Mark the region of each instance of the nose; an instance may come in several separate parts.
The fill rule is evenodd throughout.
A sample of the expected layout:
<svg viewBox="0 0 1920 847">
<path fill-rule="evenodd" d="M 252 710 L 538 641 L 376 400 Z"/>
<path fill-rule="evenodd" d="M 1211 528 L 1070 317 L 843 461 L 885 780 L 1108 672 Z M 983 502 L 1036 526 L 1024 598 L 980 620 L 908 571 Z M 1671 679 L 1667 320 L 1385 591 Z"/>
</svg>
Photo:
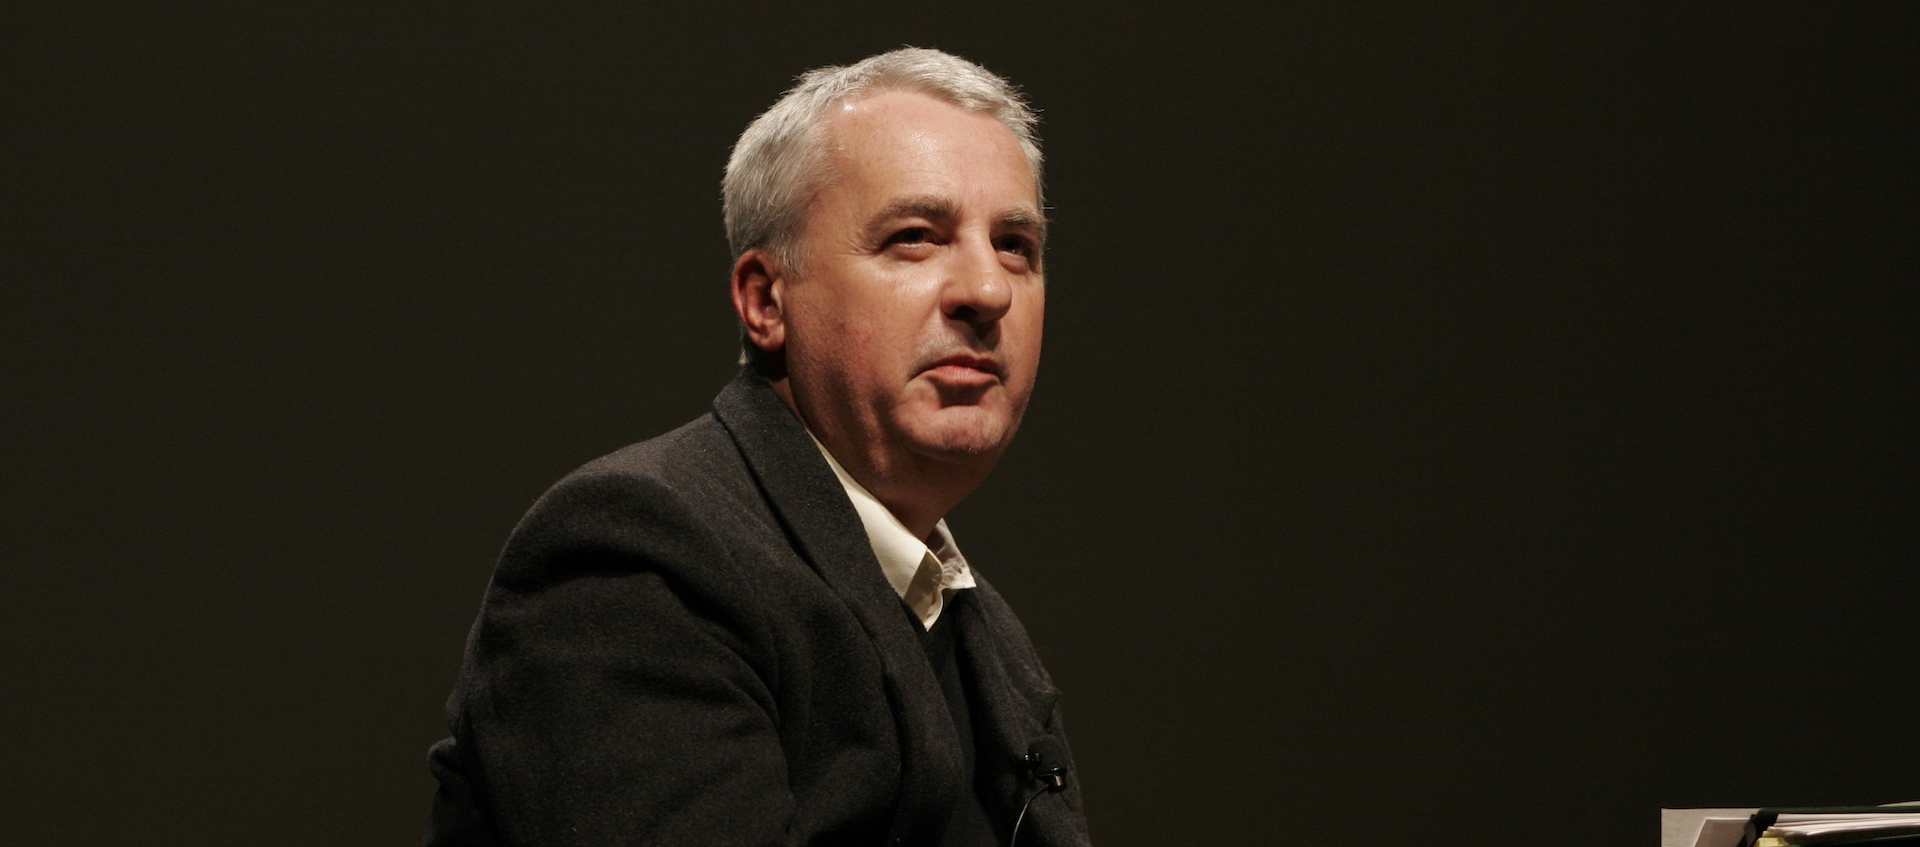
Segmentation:
<svg viewBox="0 0 1920 847">
<path fill-rule="evenodd" d="M 984 240 L 976 247 L 955 251 L 955 260 L 943 285 L 942 294 L 942 311 L 949 319 L 967 323 L 983 334 L 991 330 L 992 326 L 1009 311 L 1012 304 L 1011 282 L 995 247 Z"/>
</svg>

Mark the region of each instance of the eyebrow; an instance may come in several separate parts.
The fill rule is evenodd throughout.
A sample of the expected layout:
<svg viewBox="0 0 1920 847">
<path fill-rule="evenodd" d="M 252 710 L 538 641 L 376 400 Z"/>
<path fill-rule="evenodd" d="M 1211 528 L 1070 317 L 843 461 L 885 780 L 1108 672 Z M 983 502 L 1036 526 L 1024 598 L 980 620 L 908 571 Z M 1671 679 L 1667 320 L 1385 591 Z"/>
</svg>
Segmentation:
<svg viewBox="0 0 1920 847">
<path fill-rule="evenodd" d="M 1047 241 L 1048 223 L 1044 214 L 1033 210 L 1017 208 L 1009 211 L 1001 217 L 1000 223 L 1003 227 L 1015 229 L 1026 229 L 1033 233 L 1034 237 L 1043 247 Z"/>
<path fill-rule="evenodd" d="M 949 199 L 933 195 L 920 195 L 901 198 L 889 204 L 870 218 L 867 228 L 869 239 L 875 241 L 884 240 L 888 228 L 893 221 L 908 217 L 919 217 L 938 222 L 950 221 L 959 216 L 959 208 Z M 1045 244 L 1048 223 L 1043 214 L 1031 209 L 1015 208 L 1002 213 L 997 223 L 1000 227 L 1029 230 L 1040 243 Z"/>
<path fill-rule="evenodd" d="M 919 217 L 934 221 L 950 221 L 958 216 L 958 208 L 950 200 L 932 195 L 920 195 L 897 199 L 870 217 L 867 228 L 870 240 L 879 241 L 884 239 L 892 222 L 902 218 Z"/>
</svg>

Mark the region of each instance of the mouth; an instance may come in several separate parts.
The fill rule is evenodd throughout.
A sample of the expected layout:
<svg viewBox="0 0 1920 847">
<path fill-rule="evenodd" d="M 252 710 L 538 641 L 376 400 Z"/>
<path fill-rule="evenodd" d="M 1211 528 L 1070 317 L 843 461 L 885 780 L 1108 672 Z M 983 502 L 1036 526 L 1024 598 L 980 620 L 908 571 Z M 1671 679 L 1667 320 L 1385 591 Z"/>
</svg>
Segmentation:
<svg viewBox="0 0 1920 847">
<path fill-rule="evenodd" d="M 1004 379 L 1004 367 L 992 357 L 966 353 L 941 358 L 925 368 L 922 373 L 932 377 L 938 381 L 959 385 L 983 384 Z"/>
</svg>

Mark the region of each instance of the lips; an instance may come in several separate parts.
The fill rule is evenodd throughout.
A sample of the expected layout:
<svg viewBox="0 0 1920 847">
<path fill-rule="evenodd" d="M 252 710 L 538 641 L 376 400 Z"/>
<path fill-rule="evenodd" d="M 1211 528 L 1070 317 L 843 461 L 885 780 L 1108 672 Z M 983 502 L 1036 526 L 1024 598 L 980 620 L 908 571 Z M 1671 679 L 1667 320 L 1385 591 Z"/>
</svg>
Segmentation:
<svg viewBox="0 0 1920 847">
<path fill-rule="evenodd" d="M 970 382 L 984 380 L 988 378 L 1004 379 L 1004 367 L 992 357 L 972 354 L 955 354 L 940 359 L 925 368 L 922 372 L 947 380 L 962 382 Z"/>
</svg>

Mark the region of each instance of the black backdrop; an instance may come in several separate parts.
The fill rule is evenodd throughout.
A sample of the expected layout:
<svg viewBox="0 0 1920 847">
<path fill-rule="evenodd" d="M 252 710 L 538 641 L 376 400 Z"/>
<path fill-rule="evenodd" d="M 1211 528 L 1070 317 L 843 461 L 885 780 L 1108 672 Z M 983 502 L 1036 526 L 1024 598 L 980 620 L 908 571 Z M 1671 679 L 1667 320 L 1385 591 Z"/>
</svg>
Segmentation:
<svg viewBox="0 0 1920 847">
<path fill-rule="evenodd" d="M 0 276 L 3 280 L 0 546 L 0 842 L 26 844 L 414 844 L 432 791 L 422 762 L 495 550 L 531 499 L 575 464 L 698 415 L 733 369 L 717 182 L 731 138 L 801 70 L 909 43 L 950 49 L 1016 79 L 1043 110 L 1055 226 L 1044 376 L 1019 446 L 953 521 L 966 549 L 1022 612 L 1064 691 L 1096 836 L 1104 844 L 1652 844 L 1658 806 L 1899 801 L 1920 798 L 1916 350 L 1916 90 L 1920 33 L 1912 3 L 1656 8 L 1519 3 L 1440 7 L 1323 3 L 1253 13 L 1235 6 L 727 5 L 696 13 L 607 4 L 515 10 L 159 4 L 0 12 Z"/>
</svg>

